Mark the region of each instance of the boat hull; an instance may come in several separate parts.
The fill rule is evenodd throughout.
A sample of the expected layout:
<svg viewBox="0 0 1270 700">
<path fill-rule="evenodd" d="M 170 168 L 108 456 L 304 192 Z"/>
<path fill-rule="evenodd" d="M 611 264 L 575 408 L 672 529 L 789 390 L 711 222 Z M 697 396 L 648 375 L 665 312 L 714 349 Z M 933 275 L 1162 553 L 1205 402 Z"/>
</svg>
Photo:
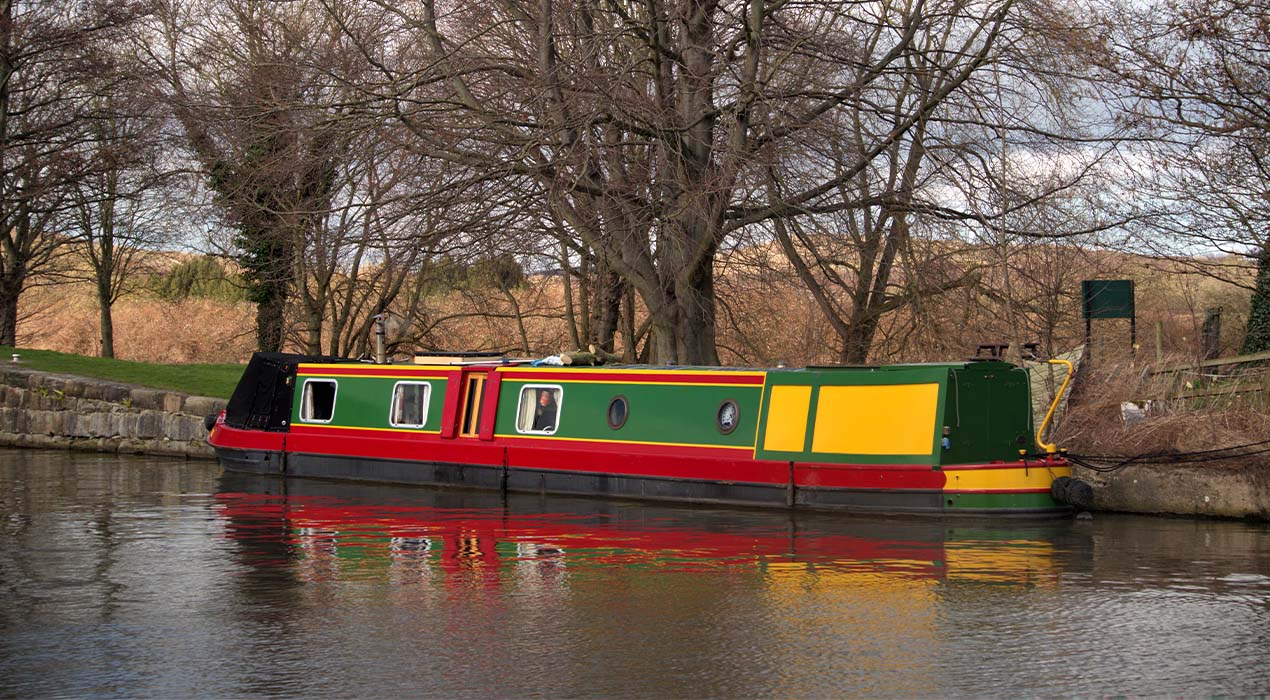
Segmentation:
<svg viewBox="0 0 1270 700">
<path fill-rule="evenodd" d="M 1071 513 L 1070 508 L 1053 502 L 1045 492 L 1014 492 L 956 493 L 939 488 L 834 488 L 785 483 L 755 483 L 544 468 L 378 458 L 344 455 L 271 452 L 218 447 L 217 453 L 223 467 L 231 472 L 376 483 L 463 488 L 522 493 L 532 493 L 691 503 L 882 514 L 1062 516 Z M 856 468 L 861 474 L 873 471 L 863 466 Z M 967 497 L 979 502 L 965 503 Z"/>
</svg>

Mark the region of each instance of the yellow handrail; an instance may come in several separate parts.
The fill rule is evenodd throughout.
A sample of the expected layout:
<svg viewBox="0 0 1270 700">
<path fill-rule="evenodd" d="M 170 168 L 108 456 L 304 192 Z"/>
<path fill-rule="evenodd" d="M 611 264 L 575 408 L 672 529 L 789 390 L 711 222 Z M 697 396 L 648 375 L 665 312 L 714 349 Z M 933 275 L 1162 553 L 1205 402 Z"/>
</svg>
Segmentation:
<svg viewBox="0 0 1270 700">
<path fill-rule="evenodd" d="M 1047 363 L 1067 365 L 1067 373 L 1036 434 L 1036 444 L 1048 454 L 1054 454 L 1059 450 L 1055 443 L 1045 443 L 1043 437 L 1056 410 L 1058 405 L 1070 382 L 1074 372 L 1074 366 L 1071 361 L 1060 359 L 1050 359 Z"/>
</svg>

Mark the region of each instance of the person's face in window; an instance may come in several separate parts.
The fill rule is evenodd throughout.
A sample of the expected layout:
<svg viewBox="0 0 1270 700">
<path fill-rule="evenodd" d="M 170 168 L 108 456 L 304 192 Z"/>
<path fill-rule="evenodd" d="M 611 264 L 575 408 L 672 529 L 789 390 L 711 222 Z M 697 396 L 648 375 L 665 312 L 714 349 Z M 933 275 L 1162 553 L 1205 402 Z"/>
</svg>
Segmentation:
<svg viewBox="0 0 1270 700">
<path fill-rule="evenodd" d="M 539 402 L 540 406 L 545 407 L 549 406 L 552 402 L 551 398 L 551 394 L 549 390 L 542 390 L 539 395 Z"/>
</svg>

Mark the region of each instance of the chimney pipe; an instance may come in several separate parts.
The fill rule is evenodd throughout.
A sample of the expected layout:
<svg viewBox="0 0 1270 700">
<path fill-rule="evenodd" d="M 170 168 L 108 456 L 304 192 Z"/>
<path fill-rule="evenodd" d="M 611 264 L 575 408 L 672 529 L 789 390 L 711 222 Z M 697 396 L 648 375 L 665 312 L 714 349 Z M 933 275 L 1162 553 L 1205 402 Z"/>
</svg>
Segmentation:
<svg viewBox="0 0 1270 700">
<path fill-rule="evenodd" d="M 387 364 L 385 340 L 385 320 L 386 314 L 378 314 L 373 317 L 375 321 L 375 347 L 376 349 L 375 360 L 377 364 Z"/>
</svg>

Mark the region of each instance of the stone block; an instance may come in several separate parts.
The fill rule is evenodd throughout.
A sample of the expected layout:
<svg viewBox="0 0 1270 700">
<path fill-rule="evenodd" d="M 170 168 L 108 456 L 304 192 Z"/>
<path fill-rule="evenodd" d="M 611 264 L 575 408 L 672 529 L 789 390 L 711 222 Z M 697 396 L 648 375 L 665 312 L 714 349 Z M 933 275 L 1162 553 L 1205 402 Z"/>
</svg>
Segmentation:
<svg viewBox="0 0 1270 700">
<path fill-rule="evenodd" d="M 132 438 L 136 436 L 140 417 L 139 413 L 135 412 L 122 412 L 112 419 L 112 426 L 115 430 L 115 434 L 122 438 Z"/>
<path fill-rule="evenodd" d="M 188 442 L 165 440 L 152 441 L 147 447 L 147 453 L 170 456 L 186 456 L 188 449 Z"/>
<path fill-rule="evenodd" d="M 0 364 L 0 443 L 38 447 L 146 454 L 159 454 L 199 458 L 214 458 L 214 451 L 207 445 L 203 417 L 223 410 L 227 402 L 223 399 L 187 396 L 179 393 L 131 386 L 89 378 L 52 375 L 24 368 Z"/>
<path fill-rule="evenodd" d="M 44 388 L 50 393 L 57 392 L 61 394 L 65 394 L 65 378 L 57 375 L 45 375 L 39 385 Z"/>
<path fill-rule="evenodd" d="M 162 410 L 162 405 L 164 392 L 158 390 L 138 388 L 132 388 L 129 393 L 132 408 L 143 410 Z"/>
<path fill-rule="evenodd" d="M 136 430 L 133 437 L 140 439 L 153 439 L 162 437 L 163 433 L 163 421 L 165 414 L 159 411 L 148 410 L 140 412 Z"/>
<path fill-rule="evenodd" d="M 71 445 L 71 440 L 65 436 L 57 435 L 33 434 L 25 435 L 24 446 L 45 449 L 69 449 Z"/>
<path fill-rule="evenodd" d="M 28 403 L 27 407 L 29 410 L 42 411 L 52 410 L 53 403 L 50 395 L 46 387 L 39 387 L 28 393 Z"/>
<path fill-rule="evenodd" d="M 166 392 L 162 398 L 162 410 L 171 413 L 177 413 L 181 412 L 185 397 L 184 393 Z"/>
<path fill-rule="evenodd" d="M 26 433 L 30 431 L 30 424 L 29 413 L 24 409 L 6 409 L 12 412 L 12 422 L 11 431 L 17 433 Z"/>
<path fill-rule="evenodd" d="M 111 428 L 110 421 L 111 413 L 97 411 L 92 413 L 82 414 L 81 418 L 86 419 L 87 426 L 86 429 L 90 437 L 101 438 L 109 438 L 114 434 Z"/>
<path fill-rule="evenodd" d="M 28 427 L 28 432 L 34 435 L 65 435 L 65 423 L 68 413 L 63 411 L 29 410 L 27 414 L 29 422 Z"/>
<path fill-rule="evenodd" d="M 86 390 L 94 383 L 89 379 L 82 379 L 77 377 L 65 378 L 62 384 L 61 391 L 68 397 L 81 398 L 86 396 Z"/>
<path fill-rule="evenodd" d="M 23 389 L 7 385 L 3 387 L 3 397 L 2 401 L 4 406 L 16 408 L 25 407 L 29 401 L 29 392 Z"/>
<path fill-rule="evenodd" d="M 78 378 L 73 392 L 69 392 L 80 398 L 91 400 L 103 400 L 103 386 L 100 382 L 87 378 Z"/>
<path fill-rule="evenodd" d="M 87 383 L 84 388 L 83 398 L 112 403 L 119 403 L 129 398 L 131 387 L 108 382 L 98 382 L 96 383 Z"/>
<path fill-rule="evenodd" d="M 183 412 L 201 418 L 210 414 L 218 413 L 226 407 L 227 402 L 223 399 L 198 396 L 189 396 L 185 398 Z"/>
<path fill-rule="evenodd" d="M 168 415 L 165 420 L 164 434 L 169 440 L 189 442 L 205 436 L 205 432 L 202 427 L 201 420 L 195 417 L 186 415 Z"/>
</svg>

